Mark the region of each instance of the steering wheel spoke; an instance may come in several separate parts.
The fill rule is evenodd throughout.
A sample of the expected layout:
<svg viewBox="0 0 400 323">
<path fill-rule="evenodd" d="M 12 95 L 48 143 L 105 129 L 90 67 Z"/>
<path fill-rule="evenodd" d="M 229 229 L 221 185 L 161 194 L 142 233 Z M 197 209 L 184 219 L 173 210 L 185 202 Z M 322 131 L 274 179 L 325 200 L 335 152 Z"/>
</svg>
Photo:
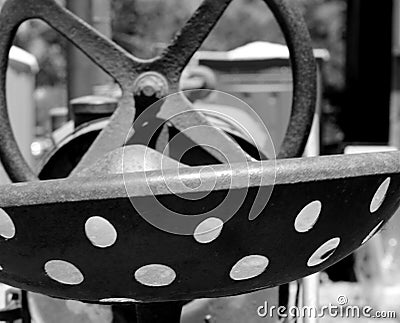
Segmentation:
<svg viewBox="0 0 400 323">
<path fill-rule="evenodd" d="M 6 42 L 10 45 L 12 40 L 19 25 L 26 20 L 38 18 L 44 21 L 70 41 L 81 50 L 95 63 L 122 85 L 127 84 L 140 72 L 141 67 L 147 62 L 135 57 L 121 47 L 104 36 L 84 21 L 60 5 L 54 0 L 43 0 L 39 1 L 31 0 L 8 0 L 3 7 L 0 19 L 0 23 L 2 28 L 3 40 L 2 45 Z M 4 39 L 9 34 L 4 30 L 11 31 L 11 39 Z"/>
<path fill-rule="evenodd" d="M 211 124 L 207 119 L 202 112 L 193 107 L 192 103 L 181 93 L 166 97 L 164 104 L 163 103 L 158 116 L 172 123 L 174 127 L 195 143 L 201 146 L 216 159 L 223 163 L 234 163 L 245 162 L 251 159 L 234 140 L 229 137 L 225 132 Z"/>
<path fill-rule="evenodd" d="M 166 49 L 159 59 L 151 65 L 154 69 L 164 73 L 172 80 L 177 81 L 183 69 L 188 63 L 196 51 L 197 51 L 208 36 L 232 0 L 204 0 L 200 6 L 177 35 L 170 45 Z"/>
</svg>

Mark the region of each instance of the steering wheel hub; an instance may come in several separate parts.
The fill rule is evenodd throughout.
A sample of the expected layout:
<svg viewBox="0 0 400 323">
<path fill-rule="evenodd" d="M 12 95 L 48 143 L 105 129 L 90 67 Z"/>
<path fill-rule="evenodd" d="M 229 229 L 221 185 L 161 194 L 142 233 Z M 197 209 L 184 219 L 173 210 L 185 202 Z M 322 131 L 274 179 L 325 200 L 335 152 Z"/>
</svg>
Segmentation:
<svg viewBox="0 0 400 323">
<path fill-rule="evenodd" d="M 164 76 L 156 72 L 152 71 L 150 72 L 146 72 L 139 75 L 134 83 L 133 92 L 135 96 L 156 97 L 154 98 L 160 99 L 168 95 L 169 91 L 168 81 Z"/>
</svg>

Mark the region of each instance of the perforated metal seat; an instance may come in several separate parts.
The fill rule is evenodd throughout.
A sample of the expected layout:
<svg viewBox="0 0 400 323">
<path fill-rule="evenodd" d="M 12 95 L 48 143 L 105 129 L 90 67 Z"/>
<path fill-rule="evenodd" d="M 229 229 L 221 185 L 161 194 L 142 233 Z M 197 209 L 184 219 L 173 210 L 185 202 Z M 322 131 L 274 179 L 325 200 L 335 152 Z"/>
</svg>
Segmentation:
<svg viewBox="0 0 400 323">
<path fill-rule="evenodd" d="M 376 154 L 299 159 L 259 162 L 231 167 L 222 165 L 179 169 L 180 179 L 187 187 L 177 185 L 176 166 L 164 170 L 118 174 L 107 173 L 99 166 L 103 173 L 95 176 L 1 186 L 0 191 L 1 220 L 0 233 L 3 239 L 0 245 L 2 271 L 0 280 L 15 286 L 54 296 L 101 303 L 127 301 L 145 302 L 164 301 L 233 295 L 285 283 L 324 269 L 346 256 L 364 243 L 386 223 L 400 205 L 400 165 L 398 152 Z M 261 212 L 248 219 L 258 194 L 271 194 L 269 201 L 262 205 Z M 178 235 L 167 230 L 189 230 L 191 234 Z M 162 160 L 152 151 L 152 167 Z M 131 148 L 136 156 L 141 148 Z M 113 159 L 119 164 L 120 153 Z M 211 184 L 214 190 L 205 191 Z M 164 210 L 174 210 L 175 215 Z"/>
</svg>

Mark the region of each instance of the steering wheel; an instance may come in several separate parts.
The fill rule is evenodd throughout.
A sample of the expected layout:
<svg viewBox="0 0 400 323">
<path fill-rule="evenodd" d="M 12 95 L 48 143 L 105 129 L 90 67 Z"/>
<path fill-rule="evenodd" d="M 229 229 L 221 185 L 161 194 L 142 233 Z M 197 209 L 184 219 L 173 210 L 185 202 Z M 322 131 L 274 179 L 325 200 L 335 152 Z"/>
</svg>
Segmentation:
<svg viewBox="0 0 400 323">
<path fill-rule="evenodd" d="M 122 146 L 127 133 L 135 118 L 135 108 L 134 95 L 146 93 L 149 88 L 160 96 L 178 91 L 180 75 L 192 56 L 198 49 L 232 0 L 217 1 L 213 0 L 205 0 L 161 56 L 150 60 L 140 60 L 100 34 L 84 22 L 62 7 L 54 0 L 35 1 L 31 0 L 9 0 L 4 3 L 0 16 L 0 25 L 2 32 L 0 36 L 0 66 L 1 70 L 0 89 L 0 119 L 1 123 L 0 156 L 7 172 L 12 180 L 17 181 L 35 180 L 37 177 L 27 165 L 20 153 L 11 129 L 6 107 L 5 82 L 9 50 L 18 27 L 24 21 L 34 18 L 42 19 L 76 45 L 98 65 L 116 80 L 123 92 L 122 99 L 109 124 L 102 132 L 77 167 L 75 174 L 114 149 Z M 300 155 L 303 150 L 311 127 L 316 102 L 316 69 L 308 32 L 304 22 L 298 10 L 286 0 L 267 0 L 266 2 L 278 20 L 286 39 L 291 55 L 294 85 L 292 110 L 288 128 L 279 156 L 283 158 Z M 209 124 L 202 114 L 195 111 L 189 101 L 181 95 L 181 100 L 163 109 L 162 118 L 169 120 L 180 132 L 191 126 Z M 232 161 L 243 161 L 243 153 L 238 145 L 219 129 L 211 127 L 206 137 L 203 133 L 191 132 L 187 134 L 193 142 L 202 143 L 205 147 L 209 143 L 229 155 Z M 186 112 L 183 117 L 172 117 L 181 112 Z M 215 149 L 210 149 L 209 154 L 215 154 Z M 221 160 L 220 156 L 216 154 L 216 158 Z"/>
<path fill-rule="evenodd" d="M 173 95 L 174 100 L 163 100 L 157 116 L 170 121 L 179 132 L 200 124 L 208 127 L 208 132 L 187 132 L 193 142 L 218 148 L 238 164 L 201 167 L 184 167 L 178 162 L 142 146 L 123 146 L 127 134 L 135 119 L 135 106 L 141 112 L 133 97 L 161 97 L 177 91 L 181 72 L 232 0 L 205 0 L 172 43 L 161 56 L 150 60 L 140 60 L 105 38 L 53 0 L 7 0 L 0 14 L 0 132 L 0 157 L 12 180 L 16 182 L 31 182 L 0 186 L 0 246 L 1 260 L 0 281 L 19 288 L 57 297 L 97 303 L 138 302 L 138 322 L 163 322 L 158 314 L 171 314 L 165 322 L 179 321 L 179 310 L 172 314 L 168 301 L 180 302 L 196 298 L 229 296 L 280 285 L 322 270 L 343 258 L 364 243 L 386 223 L 400 205 L 400 168 L 398 152 L 364 155 L 254 162 L 243 159 L 243 153 L 238 145 L 221 131 L 210 126 L 202 114 L 195 111 L 185 97 Z M 69 178 L 60 180 L 40 181 L 22 158 L 11 130 L 6 108 L 5 85 L 8 52 L 18 27 L 24 20 L 39 17 L 68 38 L 117 81 L 123 92 L 118 108 Z M 293 106 L 288 130 L 278 157 L 298 156 L 303 149 L 310 129 L 315 105 L 315 66 L 307 30 L 298 10 L 287 0 L 266 0 L 281 26 L 290 50 L 294 80 Z M 180 215 L 176 225 L 189 222 L 189 234 L 176 234 L 154 227 L 149 219 L 167 223 L 173 216 L 171 210 Z M 151 163 L 139 169 L 128 163 L 128 169 L 112 167 L 143 153 L 143 148 L 150 156 Z M 249 218 L 257 193 L 271 192 L 270 200 L 258 206 L 259 212 Z M 240 204 L 221 203 L 227 199 Z M 209 154 L 221 157 L 210 148 Z M 174 117 L 183 111 L 184 117 Z"/>
</svg>

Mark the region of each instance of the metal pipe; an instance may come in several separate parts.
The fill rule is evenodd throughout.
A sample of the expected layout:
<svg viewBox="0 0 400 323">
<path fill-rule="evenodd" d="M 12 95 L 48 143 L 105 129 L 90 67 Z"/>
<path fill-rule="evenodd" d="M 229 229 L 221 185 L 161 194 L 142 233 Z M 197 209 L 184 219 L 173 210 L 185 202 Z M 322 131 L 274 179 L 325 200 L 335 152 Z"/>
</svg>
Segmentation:
<svg viewBox="0 0 400 323">
<path fill-rule="evenodd" d="M 400 148 L 400 78 L 399 74 L 400 68 L 400 0 L 394 0 L 393 17 L 393 77 L 392 84 L 390 118 L 390 145 L 395 147 Z"/>
<path fill-rule="evenodd" d="M 302 293 L 303 305 L 309 307 L 313 309 L 318 310 L 319 306 L 319 273 L 317 273 L 304 278 L 303 279 L 303 289 Z M 312 317 L 310 312 L 310 317 L 304 317 L 303 322 L 306 323 L 318 323 L 318 317 Z"/>
<path fill-rule="evenodd" d="M 345 135 L 345 142 L 350 143 L 355 142 L 373 144 L 387 144 L 389 137 L 389 117 L 390 93 L 392 69 L 392 30 L 393 0 L 382 1 L 379 6 L 380 24 L 371 23 L 376 16 L 376 4 L 370 1 L 358 0 L 347 0 L 346 61 L 346 86 L 344 106 L 341 115 L 341 125 Z M 371 35 L 379 35 L 379 41 L 371 43 Z"/>
<path fill-rule="evenodd" d="M 68 100 L 82 96 L 92 94 L 93 72 L 92 74 L 94 64 L 78 49 L 71 44 L 68 44 L 67 51 L 67 73 L 68 77 L 67 82 Z M 92 2 L 89 0 L 84 1 L 80 0 L 67 0 L 67 8 L 72 12 L 90 24 L 92 21 Z"/>
<path fill-rule="evenodd" d="M 92 0 L 92 23 L 93 27 L 97 29 L 101 33 L 111 39 L 112 34 L 111 25 L 111 0 Z M 93 71 L 93 81 L 94 79 L 93 86 L 100 86 L 112 82 L 112 79 L 103 71 L 99 68 L 95 68 Z"/>
<path fill-rule="evenodd" d="M 110 77 L 91 61 L 78 49 L 71 44 L 69 44 L 67 51 L 68 95 L 68 100 L 70 101 L 75 98 L 93 94 L 93 88 L 96 86 L 103 85 L 110 82 Z M 104 0 L 67 0 L 67 8 L 88 23 L 92 25 L 105 35 L 105 36 L 111 37 L 110 12 L 111 12 L 110 1 Z"/>
</svg>

